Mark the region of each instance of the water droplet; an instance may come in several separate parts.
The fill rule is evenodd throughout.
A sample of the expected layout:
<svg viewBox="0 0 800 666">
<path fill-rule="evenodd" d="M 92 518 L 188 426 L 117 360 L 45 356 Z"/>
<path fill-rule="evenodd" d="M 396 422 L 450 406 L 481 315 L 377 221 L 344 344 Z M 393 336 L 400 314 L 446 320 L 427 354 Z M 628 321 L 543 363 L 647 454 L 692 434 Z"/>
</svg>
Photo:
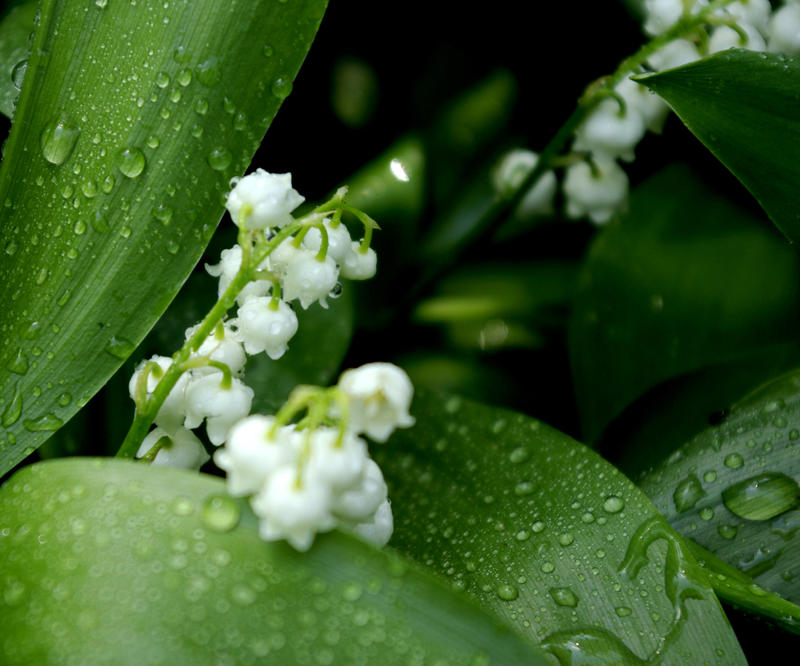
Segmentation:
<svg viewBox="0 0 800 666">
<path fill-rule="evenodd" d="M 625 505 L 623 500 L 616 496 L 612 495 L 606 498 L 603 505 L 603 509 L 609 513 L 616 513 L 621 512 Z"/>
<path fill-rule="evenodd" d="M 212 57 L 198 64 L 195 69 L 198 81 L 204 86 L 210 88 L 218 84 L 221 79 L 221 71 L 219 62 L 216 57 Z"/>
<path fill-rule="evenodd" d="M 123 225 L 120 229 L 120 236 L 126 239 L 130 237 L 132 231 L 131 227 L 127 225 Z"/>
<path fill-rule="evenodd" d="M 107 7 L 108 1 L 109 0 L 95 0 L 95 2 L 96 6 L 102 9 L 103 8 Z"/>
<path fill-rule="evenodd" d="M 519 591 L 515 586 L 506 584 L 497 587 L 496 592 L 497 596 L 501 599 L 505 601 L 512 601 L 517 599 L 519 595 Z"/>
<path fill-rule="evenodd" d="M 742 466 L 744 461 L 741 455 L 737 453 L 731 453 L 724 459 L 724 463 L 726 467 L 733 468 L 738 468 Z"/>
<path fill-rule="evenodd" d="M 25 419 L 23 422 L 25 429 L 32 432 L 49 431 L 55 431 L 63 425 L 63 420 L 52 414 L 47 414 L 35 419 Z"/>
<path fill-rule="evenodd" d="M 165 88 L 169 85 L 170 79 L 169 75 L 165 72 L 161 71 L 156 75 L 155 82 L 157 86 L 161 88 Z"/>
<path fill-rule="evenodd" d="M 717 530 L 719 535 L 724 539 L 731 540 L 735 538 L 738 532 L 738 527 L 733 525 L 719 525 Z"/>
<path fill-rule="evenodd" d="M 72 397 L 70 393 L 64 392 L 58 396 L 57 403 L 63 407 L 65 407 L 71 403 Z"/>
<path fill-rule="evenodd" d="M 81 190 L 85 197 L 90 198 L 97 196 L 98 192 L 98 187 L 96 181 L 92 180 L 88 180 L 83 182 L 81 186 Z"/>
<path fill-rule="evenodd" d="M 184 87 L 188 86 L 192 80 L 192 74 L 190 70 L 184 67 L 178 74 L 176 78 L 178 84 Z"/>
<path fill-rule="evenodd" d="M 209 106 L 208 101 L 204 98 L 198 98 L 195 104 L 194 109 L 196 113 L 200 115 L 204 115 L 207 113 Z"/>
<path fill-rule="evenodd" d="M 112 191 L 115 181 L 114 176 L 109 174 L 104 180 L 101 187 L 104 193 L 108 194 Z"/>
<path fill-rule="evenodd" d="M 81 235 L 85 232 L 87 227 L 85 221 L 81 219 L 76 221 L 73 230 L 76 235 Z"/>
<path fill-rule="evenodd" d="M 289 96 L 292 91 L 293 83 L 288 77 L 277 77 L 272 83 L 270 90 L 275 97 L 282 100 Z"/>
<path fill-rule="evenodd" d="M 535 486 L 532 482 L 528 481 L 522 481 L 515 486 L 514 491 L 515 495 L 520 496 L 526 496 L 531 494 L 535 491 Z"/>
<path fill-rule="evenodd" d="M 566 547 L 570 545 L 574 542 L 574 538 L 572 534 L 568 533 L 564 533 L 558 536 L 558 540 L 561 545 Z"/>
<path fill-rule="evenodd" d="M 350 602 L 354 602 L 360 599 L 363 593 L 363 589 L 360 585 L 355 583 L 352 583 L 345 586 L 342 595 L 345 600 Z"/>
<path fill-rule="evenodd" d="M 160 141 L 158 137 L 154 135 L 150 135 L 146 140 L 146 145 L 151 148 L 154 149 L 158 148 L 160 144 Z"/>
<path fill-rule="evenodd" d="M 99 211 L 96 211 L 94 216 L 90 222 L 93 229 L 99 233 L 107 233 L 110 229 L 109 224 Z"/>
<path fill-rule="evenodd" d="M 47 161 L 55 165 L 61 165 L 68 159 L 74 149 L 80 134 L 80 129 L 67 115 L 62 113 L 59 117 L 49 122 L 44 128 L 40 136 L 40 143 L 43 156 Z"/>
<path fill-rule="evenodd" d="M 273 55 L 274 51 L 273 47 L 269 45 L 264 45 L 263 49 L 263 53 L 265 57 L 270 57 Z"/>
<path fill-rule="evenodd" d="M 552 573 L 555 569 L 555 565 L 551 562 L 545 561 L 540 566 L 540 570 L 544 573 Z"/>
<path fill-rule="evenodd" d="M 717 472 L 713 470 L 711 470 L 704 473 L 703 478 L 706 483 L 711 483 L 715 481 L 717 477 Z"/>
<path fill-rule="evenodd" d="M 5 249 L 5 253 L 10 256 L 13 256 L 16 252 L 18 248 L 18 244 L 12 239 L 6 244 Z"/>
<path fill-rule="evenodd" d="M 229 497 L 224 495 L 213 495 L 206 498 L 201 509 L 201 521 L 210 529 L 217 532 L 226 532 L 231 530 L 238 524 L 240 517 L 240 509 L 236 501 Z"/>
<path fill-rule="evenodd" d="M 194 124 L 191 129 L 191 134 L 196 138 L 201 138 L 204 132 L 204 129 L 201 125 L 197 124 Z"/>
<path fill-rule="evenodd" d="M 146 162 L 144 154 L 137 148 L 126 148 L 121 150 L 118 155 L 117 165 L 121 173 L 128 178 L 135 178 L 139 176 L 145 168 Z"/>
<path fill-rule="evenodd" d="M 700 510 L 698 514 L 701 519 L 707 521 L 714 517 L 714 511 L 712 507 L 705 507 Z"/>
<path fill-rule="evenodd" d="M 534 533 L 539 533 L 543 531 L 545 527 L 545 524 L 541 521 L 537 521 L 532 524 L 531 528 Z"/>
<path fill-rule="evenodd" d="M 124 360 L 134 351 L 135 347 L 134 343 L 122 337 L 113 336 L 104 350 L 117 358 Z"/>
<path fill-rule="evenodd" d="M 679 483 L 673 494 L 673 500 L 678 511 L 682 513 L 694 507 L 698 500 L 706 494 L 699 480 L 696 476 L 692 474 Z"/>
<path fill-rule="evenodd" d="M 14 86 L 17 90 L 21 90 L 24 80 L 28 63 L 27 59 L 23 59 L 14 66 L 11 72 L 11 79 Z"/>
<path fill-rule="evenodd" d="M 173 240 L 169 240 L 167 243 L 166 248 L 169 253 L 175 256 L 180 250 L 180 245 L 177 241 Z"/>
<path fill-rule="evenodd" d="M 800 488 L 795 480 L 781 473 L 773 472 L 767 472 L 744 480 L 729 487 L 722 492 L 722 500 L 727 509 L 739 517 L 749 520 L 766 520 L 774 517 L 796 506 Z"/>
<path fill-rule="evenodd" d="M 215 170 L 222 171 L 230 166 L 232 159 L 232 155 L 230 151 L 224 147 L 220 146 L 212 150 L 208 157 L 207 161 L 210 167 Z"/>
<path fill-rule="evenodd" d="M 187 497 L 176 497 L 170 505 L 170 508 L 174 514 L 181 516 L 187 516 L 193 513 L 195 508 L 194 503 Z"/>
<path fill-rule="evenodd" d="M 152 209 L 152 213 L 155 218 L 161 222 L 165 226 L 169 224 L 172 218 L 173 214 L 173 210 L 171 207 L 160 204 L 160 205 Z"/>
<path fill-rule="evenodd" d="M 18 348 L 16 356 L 7 366 L 8 370 L 14 373 L 22 375 L 26 373 L 29 367 L 28 360 L 22 348 Z"/>
<path fill-rule="evenodd" d="M 549 593 L 557 605 L 573 608 L 577 606 L 579 599 L 569 588 L 550 588 Z"/>
<path fill-rule="evenodd" d="M 23 403 L 22 394 L 18 383 L 14 390 L 14 394 L 4 410 L 2 416 L 2 425 L 7 428 L 15 423 L 19 418 L 21 414 Z"/>
<path fill-rule="evenodd" d="M 525 530 L 521 530 L 516 533 L 515 537 L 518 541 L 522 542 L 528 540 L 530 537 L 530 533 Z"/>
<path fill-rule="evenodd" d="M 171 102 L 175 103 L 179 102 L 182 96 L 180 89 L 176 88 L 170 92 L 169 98 Z"/>
</svg>

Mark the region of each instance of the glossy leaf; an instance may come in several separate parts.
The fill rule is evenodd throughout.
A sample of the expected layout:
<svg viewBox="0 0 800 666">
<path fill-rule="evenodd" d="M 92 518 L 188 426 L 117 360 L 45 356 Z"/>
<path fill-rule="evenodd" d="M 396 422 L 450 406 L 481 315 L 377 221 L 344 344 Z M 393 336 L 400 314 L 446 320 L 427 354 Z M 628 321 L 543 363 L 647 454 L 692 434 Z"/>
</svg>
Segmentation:
<svg viewBox="0 0 800 666">
<path fill-rule="evenodd" d="M 430 567 L 523 633 L 539 641 L 565 664 L 596 663 L 637 663 L 660 658 L 670 663 L 743 663 L 739 647 L 715 598 L 686 547 L 642 493 L 630 481 L 585 446 L 531 418 L 457 398 L 422 393 L 411 408 L 418 422 L 413 428 L 396 433 L 386 446 L 374 449 L 389 484 L 395 518 L 393 546 Z"/>
<path fill-rule="evenodd" d="M 38 2 L 29 2 L 11 7 L 0 22 L 0 113 L 9 118 L 13 115 L 14 107 L 27 67 L 27 60 L 30 49 L 30 43 L 29 38 L 34 28 L 34 19 L 38 6 Z"/>
<path fill-rule="evenodd" d="M 602 230 L 591 248 L 579 285 L 570 330 L 570 357 L 585 438 L 594 442 L 608 423 L 637 398 L 665 380 L 705 367 L 741 359 L 769 346 L 794 341 L 800 320 L 800 266 L 797 254 L 776 235 L 743 210 L 705 188 L 696 175 L 684 167 L 674 166 L 653 177 L 633 192 L 630 212 L 618 225 Z"/>
<path fill-rule="evenodd" d="M 693 133 L 748 188 L 781 231 L 792 241 L 800 240 L 797 183 L 800 178 L 800 111 L 796 94 L 800 81 L 800 59 L 777 54 L 758 53 L 743 49 L 726 51 L 685 66 L 640 78 L 639 81 L 664 98 Z"/>
<path fill-rule="evenodd" d="M 800 512 L 797 508 L 800 473 L 800 372 L 795 371 L 765 385 L 736 404 L 720 423 L 698 434 L 641 481 L 640 486 L 677 530 L 754 579 L 758 584 L 797 604 L 800 599 Z"/>
<path fill-rule="evenodd" d="M 75 413 L 114 372 L 160 316 L 200 256 L 221 215 L 223 193 L 231 176 L 243 172 L 292 82 L 315 33 L 325 7 L 325 0 L 304 0 L 288 3 L 234 1 L 222 4 L 208 0 L 189 3 L 80 3 L 45 0 L 0 174 L 0 245 L 5 257 L 0 267 L 0 299 L 4 304 L 0 329 L 0 392 L 7 415 L 0 441 L 0 471 L 8 470 Z"/>
<path fill-rule="evenodd" d="M 546 664 L 541 652 L 398 556 L 380 551 L 340 534 L 324 535 L 308 553 L 298 553 L 284 543 L 265 543 L 258 538 L 257 523 L 245 502 L 225 497 L 223 481 L 205 475 L 107 459 L 65 459 L 25 467 L 0 490 L 0 570 L 0 621 L 3 625 L 2 658 L 3 664 L 90 663 L 138 664 L 301 663 L 319 660 L 329 663 L 395 663 L 447 661 L 451 663 Z"/>
</svg>

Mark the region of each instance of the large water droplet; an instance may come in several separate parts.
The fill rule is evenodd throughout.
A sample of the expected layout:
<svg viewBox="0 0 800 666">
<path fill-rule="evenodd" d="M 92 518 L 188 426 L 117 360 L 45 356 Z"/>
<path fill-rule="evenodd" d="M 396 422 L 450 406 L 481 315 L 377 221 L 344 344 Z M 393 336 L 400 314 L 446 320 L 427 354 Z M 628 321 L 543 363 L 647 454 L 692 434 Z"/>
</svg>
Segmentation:
<svg viewBox="0 0 800 666">
<path fill-rule="evenodd" d="M 23 59 L 14 66 L 11 72 L 12 83 L 17 90 L 21 90 L 24 80 L 28 63 L 27 59 Z"/>
<path fill-rule="evenodd" d="M 612 495 L 605 499 L 603 506 L 604 510 L 609 513 L 618 513 L 625 507 L 624 500 L 616 496 Z"/>
<path fill-rule="evenodd" d="M 169 85 L 170 81 L 170 76 L 165 72 L 161 71 L 156 75 L 155 80 L 156 85 L 160 88 L 165 88 Z"/>
<path fill-rule="evenodd" d="M 743 464 L 743 459 L 741 455 L 737 453 L 731 453 L 724 459 L 724 463 L 726 467 L 733 468 L 740 468 Z"/>
<path fill-rule="evenodd" d="M 240 517 L 240 509 L 236 501 L 231 498 L 224 495 L 213 495 L 206 498 L 202 506 L 201 513 L 201 519 L 206 526 L 210 529 L 219 532 L 226 532 L 231 530 L 238 524 Z"/>
<path fill-rule="evenodd" d="M 7 366 L 8 370 L 14 373 L 22 375 L 27 372 L 29 365 L 28 360 L 22 348 L 19 348 L 15 357 Z"/>
<path fill-rule="evenodd" d="M 679 483 L 673 494 L 673 499 L 677 510 L 682 513 L 694 507 L 698 500 L 706 494 L 699 480 L 696 476 L 692 474 Z"/>
<path fill-rule="evenodd" d="M 209 106 L 208 101 L 204 98 L 198 98 L 195 104 L 194 109 L 196 113 L 200 115 L 204 115 L 207 113 Z"/>
<path fill-rule="evenodd" d="M 505 584 L 497 587 L 496 592 L 497 596 L 501 599 L 505 601 L 512 601 L 518 598 L 519 592 L 517 588 L 512 585 Z"/>
<path fill-rule="evenodd" d="M 573 608 L 577 606 L 579 599 L 569 588 L 565 588 L 551 588 L 549 592 L 554 601 L 559 605 Z"/>
<path fill-rule="evenodd" d="M 144 154 L 137 147 L 123 149 L 119 152 L 118 157 L 117 166 L 122 174 L 129 178 L 135 178 L 139 176 L 145 168 L 146 162 Z"/>
<path fill-rule="evenodd" d="M 215 170 L 222 171 L 230 166 L 232 159 L 231 153 L 226 147 L 219 146 L 212 150 L 207 159 L 209 166 Z"/>
<path fill-rule="evenodd" d="M 98 211 L 96 211 L 94 216 L 91 220 L 91 225 L 93 229 L 99 233 L 107 233 L 110 229 L 109 225 L 107 221 L 103 215 Z"/>
<path fill-rule="evenodd" d="M 152 211 L 153 216 L 158 220 L 165 226 L 169 224 L 172 218 L 173 214 L 173 210 L 171 207 L 161 204 L 158 206 L 153 208 Z"/>
<path fill-rule="evenodd" d="M 69 157 L 74 149 L 80 134 L 80 128 L 64 113 L 47 123 L 40 136 L 40 143 L 43 156 L 48 162 L 57 165 L 63 164 Z"/>
<path fill-rule="evenodd" d="M 134 343 L 122 337 L 113 336 L 104 350 L 111 355 L 124 360 L 134 351 L 135 347 Z"/>
<path fill-rule="evenodd" d="M 290 78 L 286 77 L 277 77 L 272 83 L 271 88 L 270 88 L 273 95 L 277 98 L 281 100 L 285 99 L 292 91 L 293 84 Z"/>
<path fill-rule="evenodd" d="M 27 419 L 22 422 L 26 430 L 33 432 L 46 431 L 55 431 L 63 425 L 62 419 L 52 414 L 46 414 L 36 419 Z"/>
<path fill-rule="evenodd" d="M 19 384 L 17 384 L 15 388 L 13 397 L 4 410 L 2 416 L 2 424 L 4 427 L 8 427 L 14 424 L 19 418 L 21 414 L 23 403 L 22 396 Z"/>
<path fill-rule="evenodd" d="M 216 85 L 221 79 L 221 71 L 219 62 L 216 57 L 212 57 L 198 64 L 195 69 L 198 81 L 203 85 L 210 88 Z"/>
<path fill-rule="evenodd" d="M 729 487 L 722 492 L 722 500 L 727 509 L 739 517 L 749 520 L 766 520 L 776 516 L 796 506 L 800 488 L 794 479 L 781 473 L 773 472 L 768 472 L 744 480 Z"/>
</svg>

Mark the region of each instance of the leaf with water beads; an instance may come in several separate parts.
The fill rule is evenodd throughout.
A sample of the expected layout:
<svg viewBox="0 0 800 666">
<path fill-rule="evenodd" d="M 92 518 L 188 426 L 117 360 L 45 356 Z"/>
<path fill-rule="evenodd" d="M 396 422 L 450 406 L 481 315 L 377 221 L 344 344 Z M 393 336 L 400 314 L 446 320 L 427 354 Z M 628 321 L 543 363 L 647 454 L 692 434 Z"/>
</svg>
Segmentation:
<svg viewBox="0 0 800 666">
<path fill-rule="evenodd" d="M 222 480 L 199 474 L 118 460 L 82 458 L 53 461 L 25 467 L 0 490 L 0 513 L 4 520 L 0 536 L 0 621 L 3 627 L 0 661 L 10 666 L 47 663 L 116 664 L 382 663 L 530 664 L 536 666 L 548 664 L 544 653 L 404 558 L 390 552 L 382 552 L 343 534 L 322 535 L 308 553 L 298 553 L 284 543 L 264 543 L 258 537 L 258 522 L 245 501 L 228 498 Z"/>
<path fill-rule="evenodd" d="M 521 632 L 539 641 L 560 658 L 569 653 L 573 663 L 615 655 L 612 663 L 639 662 L 661 655 L 677 663 L 682 659 L 728 665 L 743 662 L 740 649 L 714 595 L 682 541 L 639 490 L 608 463 L 579 443 L 533 419 L 459 398 L 424 393 L 417 396 L 411 410 L 418 423 L 411 429 L 398 431 L 386 445 L 374 451 L 389 486 L 396 525 L 391 545 L 431 568 Z"/>
</svg>

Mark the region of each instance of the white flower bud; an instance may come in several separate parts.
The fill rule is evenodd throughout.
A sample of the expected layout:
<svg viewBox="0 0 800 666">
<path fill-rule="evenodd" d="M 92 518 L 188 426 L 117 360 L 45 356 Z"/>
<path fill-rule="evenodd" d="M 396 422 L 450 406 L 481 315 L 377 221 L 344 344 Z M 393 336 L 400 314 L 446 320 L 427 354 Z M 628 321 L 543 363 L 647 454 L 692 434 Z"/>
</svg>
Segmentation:
<svg viewBox="0 0 800 666">
<path fill-rule="evenodd" d="M 336 523 L 330 513 L 330 497 L 328 488 L 301 480 L 299 485 L 296 468 L 292 467 L 285 467 L 277 470 L 271 475 L 263 489 L 251 499 L 251 507 L 260 520 L 259 532 L 262 539 L 269 541 L 285 539 L 297 550 L 305 551 L 310 548 L 316 533 L 332 529 Z"/>
<path fill-rule="evenodd" d="M 271 174 L 260 168 L 242 178 L 233 178 L 231 183 L 234 187 L 228 195 L 226 206 L 235 224 L 240 225 L 240 216 L 243 206 L 246 210 L 246 228 L 252 230 L 276 226 L 283 226 L 292 220 L 291 212 L 305 200 L 291 185 L 291 174 Z"/>
<path fill-rule="evenodd" d="M 677 39 L 668 43 L 663 47 L 651 55 L 647 61 L 650 66 L 657 71 L 675 68 L 694 61 L 700 59 L 700 54 L 696 46 L 691 42 L 685 39 Z"/>
<path fill-rule="evenodd" d="M 349 251 L 340 267 L 340 273 L 341 277 L 352 280 L 364 280 L 372 278 L 375 275 L 377 267 L 377 256 L 375 252 L 370 246 L 365 253 L 361 251 L 361 243 L 357 241 L 353 241 L 350 245 Z"/>
<path fill-rule="evenodd" d="M 307 250 L 302 250 L 293 257 L 287 266 L 283 282 L 283 298 L 288 301 L 299 299 L 302 308 L 307 309 L 314 301 L 319 301 L 323 308 L 328 308 L 326 298 L 334 288 L 338 280 L 339 270 L 333 259 L 329 256 L 322 261 L 317 260 L 315 252 Z"/>
<path fill-rule="evenodd" d="M 650 131 L 660 133 L 669 112 L 669 107 L 663 99 L 650 91 L 647 87 L 627 78 L 621 81 L 614 89 L 625 101 L 628 108 L 638 111 Z"/>
<path fill-rule="evenodd" d="M 303 248 L 295 246 L 294 241 L 294 237 L 290 237 L 283 240 L 270 254 L 267 259 L 267 263 L 270 270 L 281 276 L 285 275 L 289 265 L 300 255 L 307 251 Z"/>
<path fill-rule="evenodd" d="M 246 352 L 251 355 L 265 351 L 271 359 L 275 360 L 281 357 L 288 348 L 287 342 L 295 335 L 298 328 L 298 322 L 297 317 L 292 308 L 282 300 L 278 301 L 277 309 L 272 309 L 272 297 L 255 297 L 248 300 L 239 307 L 237 317 L 233 322 L 238 328 L 237 334 L 244 344 Z"/>
<path fill-rule="evenodd" d="M 191 354 L 193 358 L 205 356 L 209 356 L 210 360 L 216 361 L 227 365 L 233 375 L 240 376 L 243 372 L 246 361 L 246 355 L 240 343 L 231 329 L 230 324 L 226 322 L 223 326 L 223 337 L 218 339 L 216 331 L 212 332 L 205 340 L 196 351 Z M 194 375 L 208 374 L 212 372 L 218 372 L 217 368 L 208 367 L 204 368 L 197 368 L 193 370 Z M 185 340 L 189 339 L 197 329 L 199 324 L 185 330 Z"/>
<path fill-rule="evenodd" d="M 339 379 L 338 387 L 350 400 L 349 428 L 355 432 L 363 432 L 374 440 L 380 442 L 385 442 L 397 427 L 408 427 L 414 424 L 415 420 L 408 412 L 413 396 L 413 386 L 408 376 L 401 368 L 389 363 L 370 363 L 355 369 L 346 370 Z"/>
<path fill-rule="evenodd" d="M 323 225 L 326 230 L 328 238 L 328 244 L 327 255 L 331 257 L 337 264 L 342 264 L 347 255 L 349 254 L 351 245 L 351 238 L 348 230 L 344 224 L 338 224 L 335 228 L 331 227 L 330 219 L 326 218 L 323 222 Z M 315 252 L 319 251 L 322 241 L 322 235 L 320 230 L 313 226 L 306 234 L 302 242 L 306 248 Z"/>
<path fill-rule="evenodd" d="M 599 156 L 603 156 L 612 159 L 618 157 L 631 162 L 634 157 L 634 148 L 643 137 L 646 130 L 644 119 L 635 107 L 628 107 L 622 116 L 619 103 L 613 99 L 605 99 L 596 106 L 576 131 L 576 138 L 572 148 L 582 151 L 589 151 Z"/>
<path fill-rule="evenodd" d="M 791 3 L 783 6 L 773 14 L 768 27 L 768 51 L 776 53 L 783 53 L 787 55 L 800 55 L 800 3 Z"/>
<path fill-rule="evenodd" d="M 189 380 L 188 373 L 183 373 L 162 404 L 155 418 L 155 423 L 169 433 L 174 433 L 181 427 L 186 413 L 185 390 Z M 147 383 L 147 395 L 152 394 L 164 372 L 172 365 L 172 359 L 168 357 L 155 356 L 150 359 L 144 360 L 139 364 L 129 382 L 129 396 L 134 399 L 136 386 L 140 375 L 146 363 L 156 362 L 162 371 L 161 377 L 156 378 L 152 372 L 148 374 Z"/>
<path fill-rule="evenodd" d="M 338 430 L 331 428 L 319 428 L 311 434 L 311 453 L 308 463 L 307 474 L 310 482 L 323 484 L 336 491 L 348 488 L 360 482 L 368 458 L 368 454 L 365 442 L 351 433 L 345 436 L 340 446 L 335 446 L 339 434 Z"/>
<path fill-rule="evenodd" d="M 198 377 L 193 377 L 186 389 L 186 416 L 183 427 L 196 429 L 205 418 L 208 437 L 213 444 L 218 446 L 223 443 L 230 427 L 249 413 L 254 392 L 238 379 L 233 379 L 231 387 L 226 389 L 221 386 L 223 375 L 220 371 L 216 372 Z"/>
<path fill-rule="evenodd" d="M 594 175 L 588 163 L 583 162 L 567 167 L 563 188 L 566 201 L 566 214 L 572 218 L 579 218 L 585 215 L 598 225 L 608 222 L 614 214 L 621 211 L 626 206 L 628 190 L 628 177 L 615 161 L 598 159 L 594 161 L 598 173 Z"/>
<path fill-rule="evenodd" d="M 205 269 L 212 277 L 219 277 L 218 290 L 218 298 L 222 297 L 240 268 L 242 259 L 242 248 L 237 244 L 232 247 L 221 252 L 219 264 L 213 265 L 206 264 Z M 237 302 L 241 304 L 251 297 L 267 295 L 270 291 L 271 283 L 265 280 L 257 280 L 249 283 L 242 289 L 237 297 Z M 263 262 L 265 268 L 267 262 Z"/>
<path fill-rule="evenodd" d="M 496 190 L 501 193 L 512 191 L 519 187 L 528 175 L 535 167 L 539 159 L 537 153 L 524 149 L 514 149 L 509 151 L 503 156 L 494 170 L 492 176 L 493 183 Z M 517 217 L 524 218 L 552 214 L 554 210 L 553 204 L 557 185 L 556 178 L 552 171 L 544 172 L 534 186 L 527 191 L 515 210 Z"/>
<path fill-rule="evenodd" d="M 177 468 L 199 470 L 210 458 L 200 440 L 190 431 L 184 428 L 179 428 L 172 434 L 167 433 L 163 428 L 157 427 L 148 434 L 143 441 L 136 455 L 137 458 L 142 458 L 162 437 L 168 437 L 171 441 L 160 448 L 152 462 L 153 466 L 161 466 Z"/>
<path fill-rule="evenodd" d="M 233 496 L 242 496 L 257 492 L 262 488 L 272 473 L 285 466 L 292 466 L 296 464 L 302 436 L 291 427 L 279 427 L 272 438 L 270 434 L 276 419 L 270 416 L 252 415 L 239 421 L 231 427 L 224 446 L 215 452 L 214 461 L 216 465 L 227 472 L 227 491 Z"/>
<path fill-rule="evenodd" d="M 750 50 L 760 52 L 766 50 L 766 43 L 760 33 L 751 25 L 744 23 L 739 23 L 740 27 L 744 30 L 747 35 L 747 40 L 745 44 L 741 43 L 741 38 L 738 32 L 729 26 L 719 26 L 714 29 L 709 40 L 708 49 L 709 54 L 720 52 L 732 48 L 746 48 Z"/>
<path fill-rule="evenodd" d="M 387 499 L 387 487 L 380 469 L 372 459 L 367 459 L 361 481 L 357 486 L 333 496 L 332 509 L 334 514 L 338 517 L 358 523 L 371 520 L 379 506 Z"/>
<path fill-rule="evenodd" d="M 379 506 L 371 520 L 351 526 L 345 529 L 365 541 L 379 547 L 385 546 L 388 542 L 393 532 L 393 518 L 390 501 L 387 499 Z"/>
</svg>

